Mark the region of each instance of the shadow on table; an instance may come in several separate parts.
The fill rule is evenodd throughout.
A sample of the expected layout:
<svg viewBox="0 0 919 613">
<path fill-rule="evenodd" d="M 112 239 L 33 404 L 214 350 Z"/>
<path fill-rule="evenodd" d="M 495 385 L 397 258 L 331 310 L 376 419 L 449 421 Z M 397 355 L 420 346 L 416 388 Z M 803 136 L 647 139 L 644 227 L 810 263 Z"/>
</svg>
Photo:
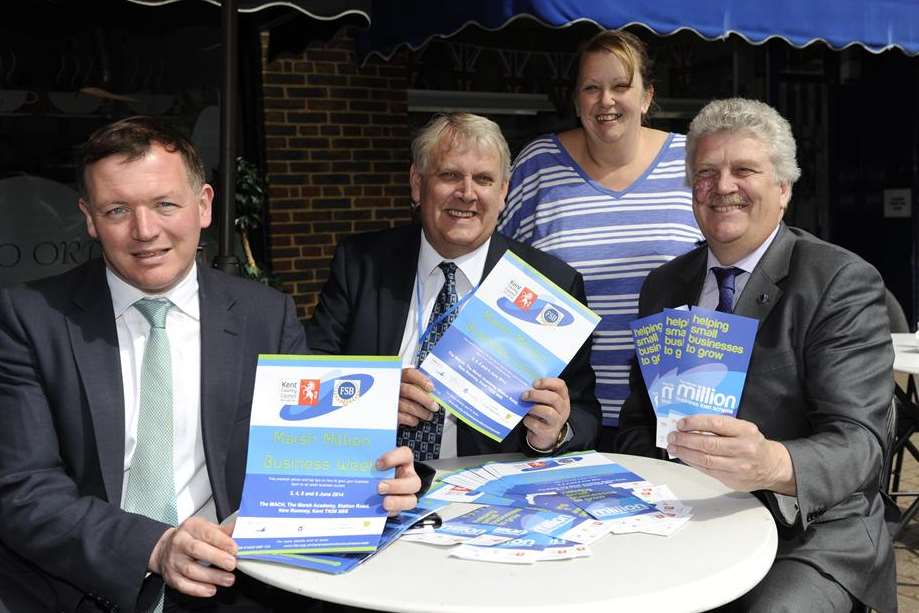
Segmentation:
<svg viewBox="0 0 919 613">
<path fill-rule="evenodd" d="M 735 513 L 739 510 L 745 510 L 750 508 L 750 494 L 741 492 L 730 492 L 714 498 L 704 498 L 700 499 L 682 498 L 678 501 L 683 504 L 692 508 L 692 521 L 704 521 L 724 517 Z M 764 506 L 758 499 L 757 504 Z"/>
</svg>

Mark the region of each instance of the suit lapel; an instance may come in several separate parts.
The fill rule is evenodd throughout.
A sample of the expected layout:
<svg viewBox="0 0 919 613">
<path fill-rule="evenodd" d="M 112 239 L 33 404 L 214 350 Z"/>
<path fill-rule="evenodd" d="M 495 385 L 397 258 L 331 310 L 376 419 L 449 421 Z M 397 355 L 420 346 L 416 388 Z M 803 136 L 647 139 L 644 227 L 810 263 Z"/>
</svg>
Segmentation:
<svg viewBox="0 0 919 613">
<path fill-rule="evenodd" d="M 506 238 L 498 232 L 492 234 L 486 259 L 482 275 L 480 282 L 485 279 L 507 250 L 509 248 L 509 244 Z"/>
<path fill-rule="evenodd" d="M 760 326 L 780 299 L 783 293 L 778 284 L 787 276 L 796 238 L 783 223 L 780 227 L 778 234 L 763 256 L 753 272 L 742 293 L 734 310 L 735 314 L 753 318 L 760 320 Z"/>
<path fill-rule="evenodd" d="M 663 294 L 668 297 L 668 301 L 653 312 L 658 311 L 662 308 L 670 308 L 688 305 L 697 305 L 700 296 L 706 273 L 707 248 L 698 248 L 683 268 L 684 273 L 670 280 L 671 286 L 670 290 L 664 289 Z"/>
<path fill-rule="evenodd" d="M 421 230 L 419 225 L 406 226 L 406 231 L 397 235 L 395 243 L 388 247 L 382 259 L 376 267 L 378 293 L 377 298 L 377 314 L 379 325 L 377 325 L 377 353 L 387 355 L 395 355 L 399 353 L 406 322 L 411 304 L 414 299 L 414 291 L 420 251 Z"/>
<path fill-rule="evenodd" d="M 238 349 L 245 331 L 246 320 L 232 310 L 236 300 L 217 279 L 218 273 L 198 266 L 201 346 L 201 423 L 203 443 L 211 484 L 224 484 L 226 460 L 229 438 L 234 425 L 244 358 Z M 222 504 L 225 493 L 214 490 L 215 502 Z"/>
<path fill-rule="evenodd" d="M 74 307 L 67 322 L 73 354 L 87 400 L 92 421 L 101 473 L 108 502 L 120 505 L 124 468 L 125 410 L 118 341 L 111 296 L 105 277 L 105 266 L 101 259 L 88 267 L 83 282 L 77 285 L 73 298 Z"/>
</svg>

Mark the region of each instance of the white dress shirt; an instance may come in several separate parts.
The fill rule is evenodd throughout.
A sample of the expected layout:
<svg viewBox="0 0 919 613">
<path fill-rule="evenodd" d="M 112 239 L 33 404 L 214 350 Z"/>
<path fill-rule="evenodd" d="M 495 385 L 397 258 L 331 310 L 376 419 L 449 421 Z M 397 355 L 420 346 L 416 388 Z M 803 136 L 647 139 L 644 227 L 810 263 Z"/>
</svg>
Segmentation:
<svg viewBox="0 0 919 613">
<path fill-rule="evenodd" d="M 478 286 L 482 278 L 490 242 L 490 238 L 473 252 L 454 259 L 444 258 L 429 244 L 422 229 L 422 233 L 418 265 L 412 298 L 399 353 L 403 367 L 413 367 L 419 344 L 419 338 L 426 328 L 437 297 L 445 281 L 445 277 L 438 265 L 444 261 L 452 261 L 457 265 L 456 288 L 459 299 Z M 453 458 L 457 456 L 457 419 L 449 413 L 445 415 L 443 432 L 439 458 Z M 418 303 L 421 303 L 421 329 L 418 324 Z"/>
<path fill-rule="evenodd" d="M 160 295 L 149 295 L 128 284 L 107 268 L 106 275 L 112 298 L 118 338 L 125 411 L 125 448 L 122 500 L 125 496 L 136 444 L 140 397 L 140 381 L 143 355 L 150 329 L 149 323 L 132 304 L 143 298 L 168 298 L 175 306 L 167 313 L 166 328 L 170 344 L 173 403 L 173 456 L 178 522 L 183 521 L 194 514 L 216 522 L 216 513 L 204 453 L 200 417 L 200 314 L 196 265 L 172 290 Z"/>
</svg>

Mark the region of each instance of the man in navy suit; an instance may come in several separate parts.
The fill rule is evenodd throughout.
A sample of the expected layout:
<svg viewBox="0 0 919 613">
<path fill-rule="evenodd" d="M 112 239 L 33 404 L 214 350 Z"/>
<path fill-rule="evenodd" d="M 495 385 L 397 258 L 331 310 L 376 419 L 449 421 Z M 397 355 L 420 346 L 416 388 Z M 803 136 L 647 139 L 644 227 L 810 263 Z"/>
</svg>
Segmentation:
<svg viewBox="0 0 919 613">
<path fill-rule="evenodd" d="M 59 276 L 0 292 L 0 600 L 16 611 L 159 611 L 164 582 L 166 610 L 261 611 L 259 585 L 235 586 L 236 549 L 230 527 L 217 525 L 238 507 L 245 470 L 250 408 L 258 353 L 307 353 L 307 344 L 290 298 L 261 285 L 195 265 L 200 230 L 210 224 L 212 192 L 195 148 L 183 136 L 147 117 L 121 120 L 94 133 L 82 150 L 80 206 L 90 235 L 101 243 L 104 257 Z M 172 461 L 169 489 L 174 491 L 175 524 L 125 509 L 132 477 L 142 474 L 139 448 L 162 434 L 155 428 L 140 428 L 146 409 L 142 361 L 154 328 L 141 310 L 143 299 L 169 303 L 164 323 L 171 360 L 170 392 L 171 449 L 157 470 Z M 396 467 L 396 478 L 381 483 L 385 506 L 391 513 L 414 506 L 419 483 L 407 447 L 384 454 L 377 467 Z"/>
<path fill-rule="evenodd" d="M 412 142 L 411 194 L 422 223 L 349 238 L 338 246 L 331 267 L 331 274 L 307 329 L 313 352 L 402 356 L 404 366 L 399 415 L 402 437 L 420 459 L 504 452 L 523 452 L 535 455 L 591 448 L 595 443 L 599 425 L 599 404 L 594 393 L 595 377 L 589 362 L 590 341 L 586 341 L 560 376 L 536 380 L 523 399 L 534 403 L 528 414 L 500 444 L 450 416 L 440 417 L 438 403 L 430 396 L 431 382 L 414 367 L 439 294 L 447 283 L 448 269 L 459 299 L 470 292 L 489 273 L 506 251 L 511 251 L 581 302 L 586 302 L 582 276 L 561 260 L 495 232 L 498 215 L 504 206 L 510 172 L 510 152 L 498 125 L 485 118 L 463 112 L 435 117 Z M 422 435 L 423 423 L 442 419 L 435 436 Z"/>
</svg>

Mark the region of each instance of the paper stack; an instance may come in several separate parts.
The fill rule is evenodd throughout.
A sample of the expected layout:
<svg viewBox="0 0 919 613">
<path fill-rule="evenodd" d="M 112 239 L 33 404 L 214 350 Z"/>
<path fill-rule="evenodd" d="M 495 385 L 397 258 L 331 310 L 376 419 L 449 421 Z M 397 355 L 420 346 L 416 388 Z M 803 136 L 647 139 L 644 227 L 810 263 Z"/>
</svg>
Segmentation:
<svg viewBox="0 0 919 613">
<path fill-rule="evenodd" d="M 424 499 L 482 505 L 444 523 L 439 529 L 403 536 L 404 539 L 436 545 L 455 546 L 450 555 L 466 559 L 510 563 L 530 563 L 591 555 L 589 545 L 610 533 L 621 534 L 635 532 L 667 536 L 679 530 L 691 517 L 692 509 L 680 503 L 666 485 L 654 485 L 597 452 L 584 452 L 552 458 L 506 463 L 491 463 L 449 474 Z"/>
</svg>

